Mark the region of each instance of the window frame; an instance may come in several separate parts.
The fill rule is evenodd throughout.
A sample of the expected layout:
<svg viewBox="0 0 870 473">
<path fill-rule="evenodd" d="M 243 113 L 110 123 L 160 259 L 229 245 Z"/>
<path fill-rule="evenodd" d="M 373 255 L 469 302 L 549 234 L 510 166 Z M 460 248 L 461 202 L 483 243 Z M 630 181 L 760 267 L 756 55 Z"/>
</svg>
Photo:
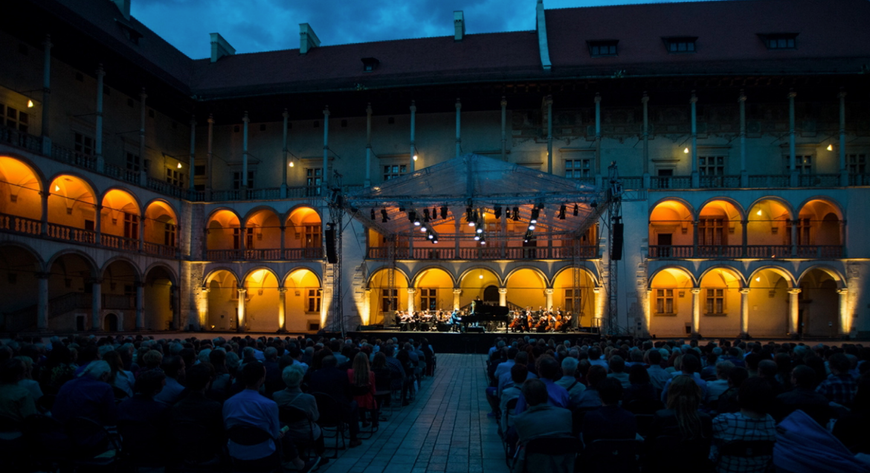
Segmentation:
<svg viewBox="0 0 870 473">
<path fill-rule="evenodd" d="M 676 36 L 672 37 L 663 37 L 662 39 L 668 54 L 692 54 L 697 53 L 698 49 L 697 41 L 699 37 L 687 36 Z M 685 49 L 680 50 L 680 45 L 685 44 Z"/>
<path fill-rule="evenodd" d="M 782 51 L 797 50 L 797 45 L 796 38 L 799 33 L 769 33 L 758 35 L 767 50 L 772 51 Z"/>
<path fill-rule="evenodd" d="M 618 56 L 618 49 L 619 40 L 587 40 L 587 46 L 590 57 L 596 58 L 599 57 L 614 57 Z M 602 48 L 606 48 L 606 52 L 602 52 Z"/>
<path fill-rule="evenodd" d="M 727 315 L 727 299 L 726 295 L 727 288 L 705 288 L 705 315 L 710 316 L 723 316 Z"/>
<path fill-rule="evenodd" d="M 656 310 L 655 315 L 668 316 L 672 316 L 677 314 L 677 304 L 675 294 L 675 289 L 669 288 L 656 288 L 655 303 L 656 301 Z M 670 311 L 665 312 L 665 309 L 670 309 Z M 670 302 L 670 307 L 668 307 L 668 302 Z"/>
</svg>

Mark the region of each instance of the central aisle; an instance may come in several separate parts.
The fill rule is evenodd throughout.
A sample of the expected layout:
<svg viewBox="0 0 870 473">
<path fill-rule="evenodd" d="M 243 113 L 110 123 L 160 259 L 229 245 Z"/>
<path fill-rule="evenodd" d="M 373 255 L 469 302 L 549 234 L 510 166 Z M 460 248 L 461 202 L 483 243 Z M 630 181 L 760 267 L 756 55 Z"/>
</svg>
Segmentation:
<svg viewBox="0 0 870 473">
<path fill-rule="evenodd" d="M 484 355 L 438 354 L 438 364 L 434 378 L 426 378 L 414 402 L 407 406 L 394 411 L 388 422 L 381 422 L 380 432 L 357 448 L 340 451 L 339 458 L 320 468 L 317 472 L 338 473 L 421 473 L 426 472 L 507 473 L 502 445 L 497 433 L 495 421 L 486 417 L 489 410 L 485 396 L 486 380 Z M 326 438 L 326 446 L 334 445 L 334 440 Z"/>
</svg>

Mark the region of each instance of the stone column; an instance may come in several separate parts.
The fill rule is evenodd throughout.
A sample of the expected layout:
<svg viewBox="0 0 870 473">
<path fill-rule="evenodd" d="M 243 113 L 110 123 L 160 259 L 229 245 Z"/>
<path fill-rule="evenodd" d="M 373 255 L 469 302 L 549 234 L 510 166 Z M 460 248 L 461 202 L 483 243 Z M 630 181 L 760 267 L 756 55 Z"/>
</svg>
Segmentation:
<svg viewBox="0 0 870 473">
<path fill-rule="evenodd" d="M 50 182 L 43 187 L 45 188 L 40 192 L 41 202 L 41 227 L 40 232 L 43 238 L 48 236 L 48 201 L 50 197 L 51 193 Z"/>
<path fill-rule="evenodd" d="M 48 309 L 48 304 L 49 296 L 48 285 L 50 274 L 49 272 L 37 272 L 35 275 L 37 279 L 38 287 L 37 308 L 37 330 L 41 332 L 48 330 L 48 322 L 49 318 Z"/>
<path fill-rule="evenodd" d="M 741 300 L 740 325 L 740 334 L 744 335 L 748 334 L 749 316 L 749 300 L 750 288 L 740 288 Z"/>
<path fill-rule="evenodd" d="M 840 185 L 844 187 L 849 185 L 849 173 L 846 161 L 846 121 L 845 100 L 846 92 L 841 89 L 838 95 L 839 101 L 839 161 Z"/>
<path fill-rule="evenodd" d="M 244 332 L 246 324 L 246 311 L 245 300 L 247 289 L 245 288 L 238 288 L 238 297 L 237 310 L 238 314 L 237 325 L 237 332 Z"/>
<path fill-rule="evenodd" d="M 282 114 L 283 120 L 282 136 L 283 144 L 282 148 L 283 158 L 282 171 L 281 198 L 287 198 L 288 184 L 288 167 L 290 167 L 290 163 L 288 161 L 289 150 L 288 149 L 289 114 L 287 109 L 285 108 Z"/>
<path fill-rule="evenodd" d="M 792 337 L 796 337 L 799 330 L 799 306 L 798 297 L 801 291 L 799 288 L 793 288 L 788 290 L 789 297 L 788 302 L 789 331 Z"/>
<path fill-rule="evenodd" d="M 363 313 L 366 318 L 366 324 L 372 324 L 373 320 L 372 321 L 371 298 L 372 288 L 365 288 L 365 297 L 364 302 Z"/>
<path fill-rule="evenodd" d="M 328 135 L 329 127 L 328 122 L 330 113 L 327 105 L 323 111 L 324 122 L 323 133 L 323 151 L 322 174 L 322 195 L 324 199 L 329 197 L 328 189 L 329 191 L 329 166 L 328 155 L 329 151 L 328 142 Z"/>
<path fill-rule="evenodd" d="M 286 225 L 280 225 L 280 255 L 279 259 L 288 259 L 285 257 L 286 241 L 286 234 L 285 236 L 286 229 Z"/>
<path fill-rule="evenodd" d="M 606 296 L 606 292 L 604 286 L 600 286 L 593 288 L 594 297 L 595 297 L 594 317 L 593 326 L 601 328 L 604 313 Z M 577 314 L 578 320 L 581 314 Z"/>
<path fill-rule="evenodd" d="M 51 81 L 51 49 L 53 45 L 51 42 L 50 35 L 47 35 L 43 43 L 44 49 L 43 84 L 42 122 L 41 130 L 42 134 L 42 155 L 51 156 L 50 119 L 50 99 L 51 93 L 50 89 Z"/>
<path fill-rule="evenodd" d="M 205 185 L 206 193 L 206 200 L 211 200 L 212 182 L 214 178 L 213 173 L 213 129 L 215 121 L 212 114 L 209 114 L 209 117 L 207 121 L 208 125 L 207 151 L 206 172 L 206 181 Z"/>
<path fill-rule="evenodd" d="M 798 220 L 792 220 L 791 231 L 791 247 L 790 252 L 793 257 L 797 256 L 797 248 L 799 243 L 798 240 Z"/>
<path fill-rule="evenodd" d="M 456 130 L 455 153 L 455 157 L 458 158 L 461 153 L 461 118 L 460 120 L 461 103 L 458 97 L 455 104 L 456 114 Z"/>
<path fill-rule="evenodd" d="M 147 95 L 145 92 L 145 88 L 143 87 L 140 93 L 140 121 L 138 154 L 139 164 L 141 165 L 139 179 L 139 184 L 144 187 L 147 187 L 147 173 L 144 168 L 145 152 L 145 135 L 147 111 L 147 107 L 146 103 Z"/>
<path fill-rule="evenodd" d="M 462 290 L 458 288 L 454 288 L 453 291 L 453 305 L 454 310 L 458 310 L 460 307 L 460 298 Z"/>
<path fill-rule="evenodd" d="M 500 104 L 501 108 L 501 155 L 502 161 L 507 161 L 506 154 L 506 110 L 507 102 L 504 96 L 502 96 Z"/>
<path fill-rule="evenodd" d="M 241 197 L 243 199 L 247 199 L 248 193 L 248 142 L 249 118 L 248 113 L 246 110 L 242 119 L 243 123 L 243 144 L 242 167 L 242 173 L 240 185 Z"/>
<path fill-rule="evenodd" d="M 416 161 L 414 158 L 417 154 L 415 144 L 415 122 L 416 107 L 415 102 L 416 101 L 412 100 L 410 108 L 410 151 L 409 168 L 409 172 L 413 173 L 415 170 L 415 165 Z"/>
<path fill-rule="evenodd" d="M 789 107 L 789 160 L 790 182 L 790 187 L 797 187 L 799 183 L 798 180 L 798 173 L 796 167 L 796 143 L 795 120 L 795 100 L 796 94 L 793 89 L 788 93 Z"/>
<path fill-rule="evenodd" d="M 101 224 L 101 217 L 102 205 L 96 203 L 95 208 L 95 228 L 94 243 L 100 246 L 101 242 L 101 231 L 102 233 Z"/>
<path fill-rule="evenodd" d="M 837 290 L 839 297 L 838 313 L 839 317 L 839 335 L 843 337 L 848 337 L 851 332 L 851 319 L 848 308 L 848 288 L 842 288 Z"/>
<path fill-rule="evenodd" d="M 693 246 L 692 257 L 698 257 L 699 251 L 698 246 L 699 248 L 699 238 L 698 231 L 699 221 L 693 219 L 692 223 L 693 241 Z"/>
<path fill-rule="evenodd" d="M 190 140 L 189 165 L 188 173 L 189 175 L 189 191 L 193 192 L 195 188 L 195 148 L 196 140 L 195 142 L 196 132 L 196 123 L 195 116 L 192 116 L 190 122 L 191 133 Z"/>
<path fill-rule="evenodd" d="M 545 307 L 547 310 L 551 310 L 553 305 L 553 297 L 554 289 L 552 288 L 545 288 L 546 303 Z"/>
<path fill-rule="evenodd" d="M 145 301 L 144 294 L 144 290 L 145 282 L 136 282 L 135 286 L 136 288 L 136 310 L 135 329 L 138 331 L 145 329 L 144 318 Z"/>
<path fill-rule="evenodd" d="M 545 102 L 547 109 L 547 159 L 548 173 L 553 174 L 553 147 L 552 124 L 552 107 L 553 103 L 552 96 L 548 96 L 545 98 Z"/>
<path fill-rule="evenodd" d="M 738 99 L 739 107 L 739 119 L 740 157 L 741 169 L 740 173 L 741 179 L 740 187 L 745 188 L 749 186 L 748 173 L 746 166 L 746 160 L 747 156 L 746 151 L 746 125 L 745 106 L 747 98 L 742 88 Z"/>
<path fill-rule="evenodd" d="M 101 304 L 102 300 L 101 295 L 101 279 L 91 279 L 92 287 L 92 298 L 91 327 L 91 331 L 99 331 L 101 328 Z"/>
<path fill-rule="evenodd" d="M 103 128 L 103 97 L 104 81 L 105 71 L 100 63 L 96 72 L 97 82 L 97 91 L 96 110 L 95 114 L 96 118 L 94 145 L 94 150 L 96 161 L 97 172 L 103 173 L 104 169 L 104 159 L 102 154 Z"/>
<path fill-rule="evenodd" d="M 409 314 L 414 312 L 415 308 L 415 300 L 416 288 L 407 288 L 407 295 L 408 293 L 407 301 L 408 299 L 407 305 L 407 309 Z"/>
<path fill-rule="evenodd" d="M 697 151 L 697 116 L 696 105 L 698 100 L 694 90 L 693 89 L 690 100 L 691 116 L 691 150 L 692 188 L 700 188 L 700 182 Z"/>
<path fill-rule="evenodd" d="M 642 130 L 643 152 L 643 170 L 644 180 L 648 182 L 650 173 L 649 164 L 649 125 L 648 106 L 649 98 L 647 93 L 645 90 L 641 99 L 643 110 L 643 125 Z"/>
<path fill-rule="evenodd" d="M 507 288 L 500 288 L 498 289 L 499 295 L 499 306 L 504 307 L 508 306 L 507 305 L 506 296 L 507 292 Z"/>
<path fill-rule="evenodd" d="M 748 226 L 749 220 L 741 220 L 742 230 L 742 246 L 741 255 L 745 258 L 748 254 Z"/>
<path fill-rule="evenodd" d="M 371 130 L 372 124 L 372 115 L 373 111 L 370 103 L 368 103 L 366 109 L 366 150 L 365 171 L 364 186 L 367 187 L 371 186 L 371 157 L 372 153 L 371 140 L 372 134 Z M 413 154 L 412 159 L 413 161 Z"/>
<path fill-rule="evenodd" d="M 246 221 L 240 221 L 240 225 L 239 230 L 240 234 L 239 243 L 239 254 L 238 259 L 243 260 L 247 259 L 246 247 L 247 243 L 247 236 Z"/>
<path fill-rule="evenodd" d="M 701 288 L 691 288 L 692 298 L 692 333 L 699 333 L 700 318 L 701 308 Z"/>
<path fill-rule="evenodd" d="M 144 227 L 146 220 L 144 215 L 137 215 L 138 223 L 138 238 L 137 249 L 140 253 L 144 252 Z M 180 238 L 176 237 L 177 242 L 180 241 Z"/>
<path fill-rule="evenodd" d="M 278 290 L 279 295 L 278 310 L 278 315 L 279 327 L 278 332 L 285 333 L 288 331 L 288 321 L 286 315 L 286 297 L 287 287 L 279 287 Z"/>
</svg>

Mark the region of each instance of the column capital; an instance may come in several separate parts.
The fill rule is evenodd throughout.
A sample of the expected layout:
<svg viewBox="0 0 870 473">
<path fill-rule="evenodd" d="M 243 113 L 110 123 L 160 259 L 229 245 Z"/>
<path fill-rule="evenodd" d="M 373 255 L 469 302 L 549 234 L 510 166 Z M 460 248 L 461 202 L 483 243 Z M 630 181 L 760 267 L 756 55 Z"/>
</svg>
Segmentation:
<svg viewBox="0 0 870 473">
<path fill-rule="evenodd" d="M 207 118 L 207 122 L 209 125 L 213 125 L 215 122 L 214 118 L 212 113 L 210 113 L 208 119 Z"/>
<path fill-rule="evenodd" d="M 792 99 L 794 99 L 796 96 L 797 95 L 794 89 L 790 89 L 787 95 L 787 98 Z"/>
<path fill-rule="evenodd" d="M 144 288 L 146 285 L 147 284 L 143 281 L 135 281 L 133 285 L 138 288 L 140 287 Z"/>
<path fill-rule="evenodd" d="M 787 292 L 792 295 L 797 295 L 801 293 L 801 289 L 799 288 L 790 288 L 792 289 L 788 289 Z"/>
<path fill-rule="evenodd" d="M 740 89 L 738 100 L 738 102 L 745 102 L 747 101 L 747 97 L 743 89 Z"/>
<path fill-rule="evenodd" d="M 692 294 L 700 294 L 701 292 L 701 288 L 692 288 L 691 291 Z"/>
<path fill-rule="evenodd" d="M 412 113 L 416 112 L 417 108 L 415 104 L 415 100 L 412 100 L 409 109 Z"/>
<path fill-rule="evenodd" d="M 287 108 L 286 107 L 282 113 L 282 117 L 286 119 L 289 118 L 289 113 Z"/>
<path fill-rule="evenodd" d="M 325 105 L 323 112 L 324 117 L 328 117 L 330 115 L 330 111 L 329 110 L 328 105 Z"/>
<path fill-rule="evenodd" d="M 210 287 L 201 287 L 200 289 L 201 293 L 203 293 L 208 294 L 210 291 Z"/>
<path fill-rule="evenodd" d="M 695 90 L 692 90 L 691 93 L 690 103 L 693 104 L 697 103 L 698 99 L 697 95 Z"/>
<path fill-rule="evenodd" d="M 149 96 L 147 96 L 145 87 L 142 87 L 140 93 L 140 98 L 144 103 L 144 100 Z"/>
<path fill-rule="evenodd" d="M 368 102 L 366 107 L 366 111 L 367 115 L 371 115 L 373 112 L 373 108 L 372 110 L 371 104 L 372 103 Z"/>
<path fill-rule="evenodd" d="M 501 99 L 500 104 L 503 108 L 507 106 L 507 101 L 504 95 L 503 97 L 502 95 Z"/>
<path fill-rule="evenodd" d="M 191 127 L 195 127 L 197 124 L 197 122 L 194 114 L 193 116 L 192 114 L 190 122 Z"/>
<path fill-rule="evenodd" d="M 597 294 L 603 290 L 603 286 L 598 286 L 593 288 L 593 293 Z"/>
<path fill-rule="evenodd" d="M 550 295 L 552 295 L 554 293 L 554 289 L 552 288 L 545 288 L 544 290 L 545 294 Z"/>
<path fill-rule="evenodd" d="M 602 99 L 600 93 L 598 92 L 597 91 L 594 97 L 594 102 L 595 104 L 599 104 L 600 103 Z M 549 100 L 549 103 L 552 103 L 552 97 L 550 96 L 548 96 Z"/>
<path fill-rule="evenodd" d="M 103 282 L 102 278 L 91 278 L 86 281 L 91 284 L 99 285 Z"/>
<path fill-rule="evenodd" d="M 849 292 L 848 288 L 839 288 L 841 289 L 837 289 L 837 293 L 841 295 L 845 295 Z"/>
<path fill-rule="evenodd" d="M 739 290 L 740 294 L 749 294 L 750 292 L 750 288 L 742 288 Z"/>
<path fill-rule="evenodd" d="M 457 111 L 461 109 L 461 107 L 462 107 L 460 98 L 457 97 L 455 104 L 455 107 Z"/>
<path fill-rule="evenodd" d="M 96 68 L 96 73 L 98 77 L 103 76 L 105 76 L 105 71 L 102 63 L 99 63 L 97 69 Z"/>
<path fill-rule="evenodd" d="M 461 295 L 462 291 L 462 289 L 456 288 L 454 288 L 452 292 L 453 292 L 454 295 Z"/>
<path fill-rule="evenodd" d="M 37 272 L 36 271 L 35 276 L 37 279 L 47 279 L 50 277 L 51 273 L 49 272 Z"/>
<path fill-rule="evenodd" d="M 43 44 L 44 48 L 49 50 L 53 47 L 53 43 L 51 41 L 51 36 L 50 34 L 46 34 L 45 38 L 42 44 Z"/>
<path fill-rule="evenodd" d="M 843 99 L 845 98 L 847 94 L 843 88 L 841 88 L 838 94 L 838 98 Z"/>
<path fill-rule="evenodd" d="M 288 288 L 284 287 L 277 288 L 279 294 L 283 294 L 287 292 Z"/>
<path fill-rule="evenodd" d="M 647 104 L 649 101 L 649 97 L 647 91 L 644 91 L 642 95 L 641 102 L 643 104 Z"/>
<path fill-rule="evenodd" d="M 416 288 L 407 288 L 407 293 L 410 294 L 415 294 L 417 290 Z"/>
<path fill-rule="evenodd" d="M 247 292 L 247 288 L 239 288 L 237 289 L 240 295 L 242 295 L 246 293 Z"/>
<path fill-rule="evenodd" d="M 245 123 L 249 123 L 250 121 L 248 113 L 248 111 L 245 111 L 242 120 Z"/>
<path fill-rule="evenodd" d="M 498 288 L 498 293 L 501 294 L 506 294 L 508 292 L 507 288 Z"/>
</svg>

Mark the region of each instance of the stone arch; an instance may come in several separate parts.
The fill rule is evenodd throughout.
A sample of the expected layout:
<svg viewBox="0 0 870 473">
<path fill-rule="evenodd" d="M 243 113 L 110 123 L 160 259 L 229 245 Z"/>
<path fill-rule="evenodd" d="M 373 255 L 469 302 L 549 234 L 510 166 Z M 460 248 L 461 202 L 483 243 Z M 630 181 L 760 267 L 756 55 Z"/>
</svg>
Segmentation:
<svg viewBox="0 0 870 473">
<path fill-rule="evenodd" d="M 585 266 L 580 266 L 579 269 L 587 274 L 587 277 L 591 279 L 596 286 L 600 286 L 602 284 L 595 267 L 590 268 Z M 554 287 L 557 280 L 565 273 L 573 270 L 575 268 L 569 265 L 562 268 L 557 271 L 550 282 L 550 287 Z"/>
<path fill-rule="evenodd" d="M 682 266 L 676 265 L 668 265 L 657 269 L 649 275 L 649 280 L 648 284 L 651 289 L 652 280 L 653 281 L 657 275 L 663 272 L 678 271 L 685 273 L 688 276 L 692 283 L 692 287 L 697 287 L 698 281 L 690 270 Z"/>
<path fill-rule="evenodd" d="M 143 321 L 146 328 L 152 330 L 184 328 L 176 326 L 180 323 L 177 318 L 180 311 L 179 288 L 176 275 L 170 266 L 162 263 L 155 263 L 148 267 L 144 273 L 144 306 Z"/>
<path fill-rule="evenodd" d="M 144 278 L 148 279 L 147 278 L 149 273 L 154 269 L 161 268 L 166 271 L 170 278 L 173 284 L 177 284 L 178 276 L 174 269 L 170 266 L 162 262 L 156 262 L 149 265 L 143 272 Z"/>
<path fill-rule="evenodd" d="M 659 269 L 650 276 L 649 283 L 650 292 L 649 309 L 650 318 L 648 324 L 650 333 L 657 337 L 684 337 L 692 333 L 693 327 L 693 296 L 693 291 L 697 290 L 698 284 L 692 273 L 683 267 L 671 265 Z"/>
<path fill-rule="evenodd" d="M 282 225 L 279 214 L 271 206 L 260 205 L 249 211 L 245 217 L 244 224 L 247 233 L 250 233 L 249 240 L 246 244 L 246 259 L 282 259 L 280 254 Z"/>
<path fill-rule="evenodd" d="M 507 289 L 506 300 L 509 306 L 522 308 L 531 307 L 535 308 L 542 307 L 546 309 L 553 305 L 552 294 L 548 278 L 540 269 L 527 266 L 521 266 L 510 271 L 505 277 L 504 287 Z"/>
<path fill-rule="evenodd" d="M 700 311 L 699 325 L 698 330 L 706 336 L 719 336 L 723 337 L 732 336 L 741 332 L 740 320 L 742 308 L 741 290 L 745 287 L 745 280 L 740 271 L 733 267 L 722 265 L 716 265 L 704 271 L 698 279 Z"/>
<path fill-rule="evenodd" d="M 484 300 L 484 294 L 487 288 L 494 285 L 498 288 L 505 287 L 504 281 L 499 276 L 492 268 L 481 265 L 477 265 L 465 270 L 458 280 L 460 292 L 460 308 L 464 308 L 470 305 L 471 302 L 477 299 Z"/>
<path fill-rule="evenodd" d="M 392 288 L 389 284 L 389 276 L 387 272 L 392 269 L 388 267 L 381 267 L 370 274 L 366 286 L 368 290 L 369 304 L 369 323 L 391 325 L 396 324 L 395 315 L 396 311 L 403 311 L 408 309 L 408 290 L 410 279 L 406 273 L 400 268 L 395 268 L 394 280 Z"/>
<path fill-rule="evenodd" d="M 808 205 L 814 202 L 822 202 L 830 206 L 834 209 L 839 220 L 844 220 L 845 211 L 840 203 L 832 197 L 824 195 L 816 195 L 805 199 L 797 206 L 799 216 L 802 213 Z"/>
<path fill-rule="evenodd" d="M 461 272 L 459 276 L 456 280 L 459 285 L 470 275 L 474 272 L 481 271 L 485 271 L 493 274 L 497 282 L 500 287 L 504 287 L 504 281 L 493 268 L 487 266 L 481 265 L 475 265 L 468 268 Z"/>
<path fill-rule="evenodd" d="M 286 273 L 281 281 L 282 286 L 286 289 L 284 306 L 286 322 L 279 319 L 279 324 L 285 325 L 288 331 L 306 331 L 317 330 L 322 324 L 322 305 L 331 302 L 323 299 L 323 290 L 322 281 L 319 275 L 309 267 L 300 266 L 292 269 Z"/>
<path fill-rule="evenodd" d="M 100 273 L 100 269 L 96 263 L 91 257 L 91 256 L 84 252 L 76 249 L 66 249 L 58 252 L 51 257 L 46 263 L 46 270 L 50 271 L 55 262 L 56 262 L 61 258 L 68 255 L 73 255 L 81 257 L 87 264 L 90 268 L 91 272 L 90 277 L 95 279 Z"/>
<path fill-rule="evenodd" d="M 39 221 L 42 217 L 42 198 L 44 186 L 44 178 L 39 169 L 25 159 L 6 155 L 0 155 L 0 213 L 21 217 L 35 221 Z M 39 231 L 36 227 L 32 231 Z"/>
<path fill-rule="evenodd" d="M 291 277 L 295 273 L 299 271 L 306 271 L 310 272 L 317 281 L 317 285 L 322 288 L 322 280 L 320 276 L 312 269 L 308 267 L 302 266 L 298 266 L 293 268 L 286 272 L 281 281 L 283 287 L 287 287 L 287 279 Z"/>
<path fill-rule="evenodd" d="M 735 217 L 739 220 L 744 220 L 746 216 L 746 212 L 742 205 L 736 200 L 730 197 L 724 196 L 715 196 L 717 197 L 712 197 L 704 201 L 698 208 L 698 218 L 706 207 L 707 207 L 718 202 L 724 202 L 730 204 L 736 211 L 736 216 L 730 216 L 731 218 Z"/>
<path fill-rule="evenodd" d="M 118 185 L 114 185 L 105 189 L 99 197 L 99 201 L 101 202 L 101 206 L 105 207 L 104 203 L 109 194 L 113 193 L 118 193 L 128 196 L 134 205 L 137 215 L 143 215 L 143 209 L 138 198 L 133 191 L 123 186 Z"/>
<path fill-rule="evenodd" d="M 218 266 L 210 270 L 203 279 L 203 287 L 207 287 L 217 274 L 221 272 L 227 272 L 233 276 L 237 284 L 242 280 L 234 270 L 228 267 L 224 266 Z"/>
<path fill-rule="evenodd" d="M 207 298 L 207 310 L 206 325 L 213 330 L 236 331 L 239 327 L 239 304 L 245 302 L 239 300 L 239 288 L 243 282 L 232 269 L 224 267 L 213 268 L 205 277 L 203 287 L 208 289 Z"/>
<path fill-rule="evenodd" d="M 128 264 L 134 271 L 136 277 L 135 281 L 138 282 L 143 280 L 143 276 L 135 262 L 129 258 L 125 256 L 121 255 L 116 255 L 107 260 L 102 266 L 99 271 L 101 275 L 104 275 L 111 265 L 117 262 L 122 262 Z"/>
<path fill-rule="evenodd" d="M 86 178 L 74 173 L 58 173 L 50 182 L 49 186 L 47 207 L 48 211 L 47 219 L 49 223 L 48 233 L 51 238 L 91 244 L 95 243 L 95 232 L 98 218 L 97 214 L 98 196 L 92 183 Z"/>
<path fill-rule="evenodd" d="M 39 276 L 43 276 L 43 262 L 37 253 L 26 245 L 10 241 L 0 242 L 0 294 L 2 294 L 2 311 L 5 315 L 4 330 L 11 332 L 36 329 L 38 322 L 35 304 L 39 297 Z"/>
<path fill-rule="evenodd" d="M 18 248 L 24 251 L 34 258 L 36 265 L 33 272 L 39 272 L 48 270 L 45 260 L 42 257 L 33 247 L 25 243 L 8 240 L 0 242 L 0 248 L 8 246 Z"/>
<path fill-rule="evenodd" d="M 505 275 L 504 280 L 505 285 L 509 284 L 512 276 L 521 271 L 526 270 L 530 270 L 541 278 L 542 283 L 544 287 L 551 287 L 551 281 L 543 271 L 536 267 L 532 266 L 525 265 L 521 265 L 512 269 Z"/>
<path fill-rule="evenodd" d="M 841 298 L 839 292 L 846 289 L 841 274 L 827 265 L 812 265 L 801 274 L 798 280 L 800 291 L 798 295 L 798 333 L 810 337 L 833 337 L 851 332 L 851 318 L 847 310 L 847 298 Z"/>
<path fill-rule="evenodd" d="M 366 286 L 367 288 L 371 288 L 371 285 L 375 278 L 375 276 L 382 272 L 391 269 L 386 267 L 381 267 L 376 270 L 369 275 Z M 405 287 L 409 287 L 410 282 L 410 278 L 406 272 L 402 269 L 398 267 L 394 268 L 397 275 L 401 275 L 403 279 L 404 285 Z"/>
<path fill-rule="evenodd" d="M 689 203 L 682 199 L 669 197 L 661 200 L 650 208 L 648 232 L 650 257 L 656 258 L 661 257 L 673 257 L 684 256 L 685 250 L 694 244 L 694 227 L 693 222 L 696 218 L 694 209 Z"/>
<path fill-rule="evenodd" d="M 767 196 L 753 202 L 747 213 L 747 256 L 752 257 L 774 258 L 791 256 L 791 223 L 794 216 L 794 212 L 789 202 L 775 196 Z"/>
<path fill-rule="evenodd" d="M 696 218 L 696 211 L 693 205 L 686 200 L 680 197 L 672 196 L 667 196 L 669 197 L 664 197 L 654 203 L 649 208 L 649 215 L 651 219 L 651 217 L 656 208 L 663 204 L 671 202 L 677 203 L 681 205 L 687 209 L 689 214 L 693 220 Z"/>
<path fill-rule="evenodd" d="M 278 276 L 277 272 L 273 269 L 269 267 L 263 265 L 259 265 L 250 269 L 243 275 L 242 280 L 246 282 L 250 276 L 254 273 L 258 271 L 265 271 L 271 274 L 275 279 L 276 283 L 281 281 Z"/>
<path fill-rule="evenodd" d="M 747 219 L 751 218 L 752 213 L 756 210 L 755 207 L 767 201 L 775 202 L 783 207 L 787 212 L 787 219 L 790 220 L 794 219 L 795 215 L 795 209 L 789 201 L 783 198 L 778 196 L 767 195 L 754 200 L 747 208 Z"/>
<path fill-rule="evenodd" d="M 174 257 L 176 248 L 179 222 L 176 210 L 166 199 L 157 198 L 150 201 L 146 204 L 142 221 L 144 238 L 143 247 L 146 253 Z"/>
<path fill-rule="evenodd" d="M 824 272 L 834 280 L 837 284 L 837 288 L 843 289 L 847 287 L 844 276 L 836 269 L 830 265 L 822 264 L 814 264 L 803 270 L 797 278 L 797 283 L 799 286 L 806 276 L 814 270 L 818 270 Z"/>
<path fill-rule="evenodd" d="M 212 212 L 207 220 L 206 229 L 206 240 L 207 256 L 209 260 L 215 260 L 240 259 L 243 238 L 252 239 L 253 232 L 247 232 L 243 235 L 241 229 L 241 219 L 235 210 L 227 208 L 220 208 Z"/>
<path fill-rule="evenodd" d="M 452 283 L 452 287 L 456 287 L 457 280 L 453 273 L 446 268 L 442 266 L 434 265 L 427 265 L 427 266 L 420 268 L 414 275 L 411 279 L 412 287 L 417 287 L 421 279 L 426 276 L 426 273 L 433 270 L 437 270 L 442 271 L 448 275 Z"/>
<path fill-rule="evenodd" d="M 297 205 L 287 212 L 282 221 L 285 228 L 285 248 L 290 249 L 302 249 L 313 250 L 314 253 L 307 252 L 304 256 L 313 256 L 321 250 L 322 246 L 322 225 L 323 219 L 319 212 L 314 207 L 306 205 Z"/>
<path fill-rule="evenodd" d="M 413 288 L 417 290 L 413 293 L 414 299 L 414 307 L 416 311 L 429 310 L 451 310 L 453 307 L 453 291 L 456 286 L 456 280 L 452 273 L 445 267 L 434 265 L 429 265 L 418 270 L 412 279 Z"/>
<path fill-rule="evenodd" d="M 789 291 L 797 285 L 794 276 L 785 268 L 773 265 L 765 265 L 754 270 L 747 281 L 748 296 L 747 332 L 755 337 L 785 337 L 789 332 Z"/>
<path fill-rule="evenodd" d="M 259 266 L 247 272 L 244 277 L 245 297 L 245 316 L 244 325 L 247 330 L 258 331 L 275 331 L 283 326 L 278 316 L 279 294 L 279 281 L 276 272 L 270 268 L 263 266 Z"/>
<path fill-rule="evenodd" d="M 699 286 L 705 277 L 716 271 L 726 271 L 730 273 L 738 280 L 739 284 L 739 288 L 745 287 L 748 281 L 740 270 L 734 267 L 722 264 L 718 264 L 705 269 L 698 277 L 697 279 Z"/>
</svg>

